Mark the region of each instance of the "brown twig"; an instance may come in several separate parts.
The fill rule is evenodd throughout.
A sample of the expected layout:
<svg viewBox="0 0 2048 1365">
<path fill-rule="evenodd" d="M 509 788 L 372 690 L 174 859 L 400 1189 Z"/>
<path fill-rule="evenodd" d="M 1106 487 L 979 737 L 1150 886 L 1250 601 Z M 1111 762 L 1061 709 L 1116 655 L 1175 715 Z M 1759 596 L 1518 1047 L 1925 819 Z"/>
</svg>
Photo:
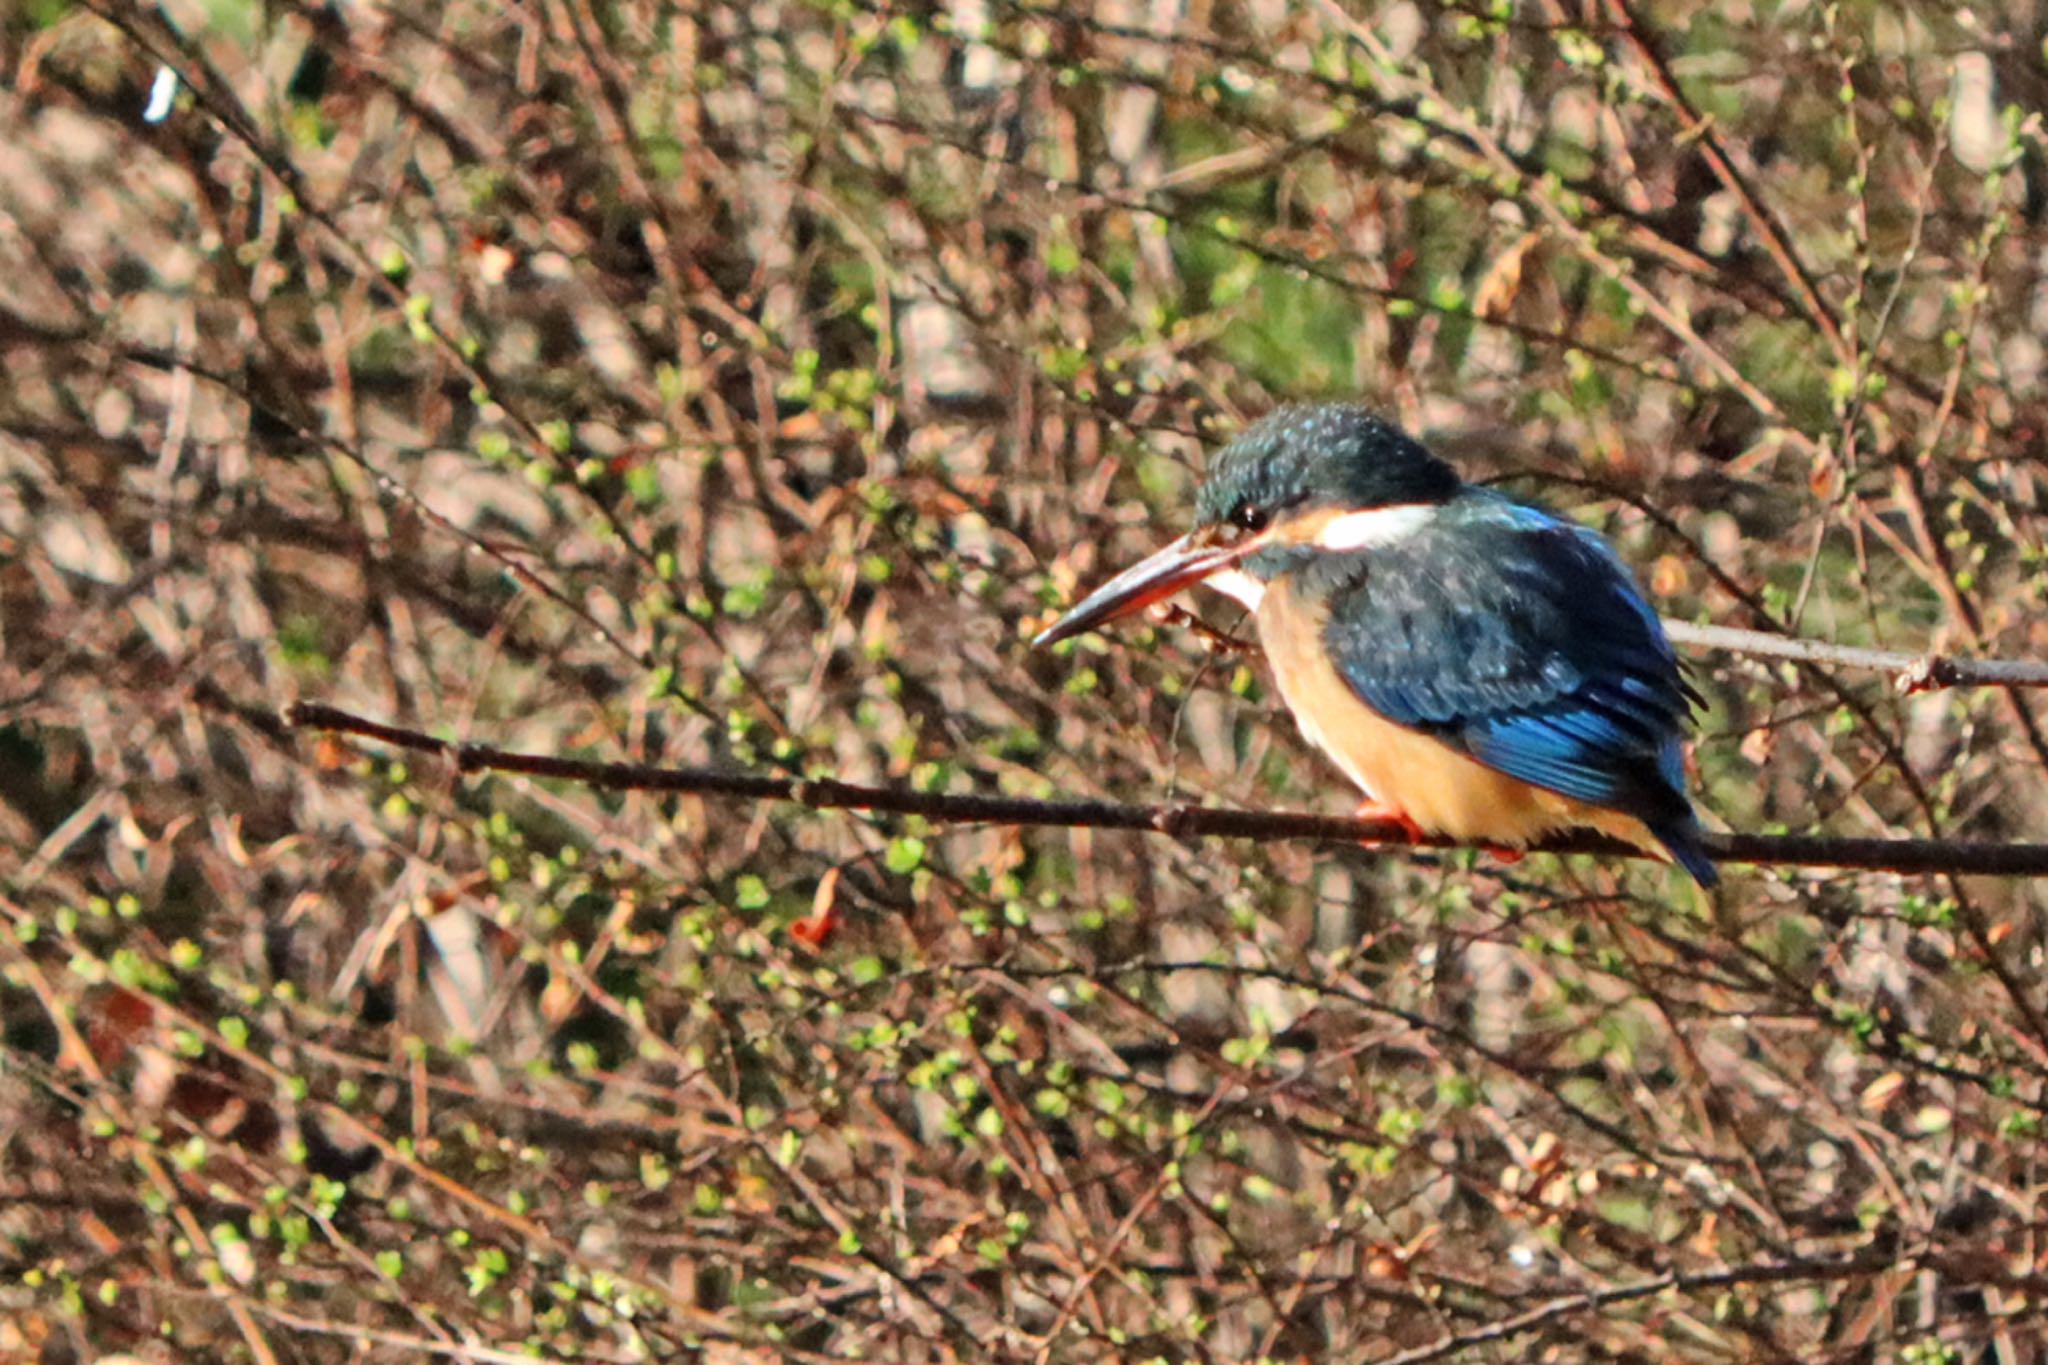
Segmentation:
<svg viewBox="0 0 2048 1365">
<path fill-rule="evenodd" d="M 1815 440 L 1789 418 L 1779 404 L 1697 329 L 1690 314 L 1605 251 L 1598 237 L 1538 181 L 1529 181 L 1529 192 L 1518 196 L 1558 239 L 1570 245 L 1585 263 L 1630 296 L 1644 312 L 1678 340 L 1775 430 L 1776 437 L 1809 455 L 1817 449 Z M 1479 117 L 1442 92 L 1428 69 L 1398 57 L 1373 28 L 1336 0 L 1322 0 L 1319 7 L 1372 63 L 1375 84 L 1384 91 L 1414 98 L 1434 110 L 1446 126 L 1470 143 L 1495 173 L 1519 185 L 1524 184 L 1522 168 Z"/>
<path fill-rule="evenodd" d="M 296 728 L 348 733 L 414 751 L 448 756 L 462 772 L 515 772 L 615 790 L 661 791 L 762 801 L 789 801 L 819 809 L 859 809 L 918 816 L 934 822 L 1124 829 L 1187 838 L 1210 836 L 1264 840 L 1295 839 L 1439 849 L 1460 846 L 1440 836 L 1411 840 L 1395 821 L 1288 812 L 931 793 L 867 786 L 830 779 L 801 779 L 717 770 L 590 762 L 447 741 L 315 703 L 295 703 L 285 711 L 285 723 Z M 2048 876 L 2048 844 L 1709 833 L 1701 841 L 1715 862 L 1892 872 L 1900 874 L 1962 873 L 2016 877 Z M 1531 851 L 1628 857 L 1652 856 L 1630 844 L 1598 834 L 1577 833 L 1544 840 Z"/>
<path fill-rule="evenodd" d="M 1795 251 L 1783 226 L 1756 194 L 1725 151 L 1709 120 L 1703 117 L 1684 94 L 1666 60 L 1642 28 L 1627 0 L 1608 0 L 1615 28 L 1643 65 L 1650 85 L 1678 116 L 1682 124 L 1681 137 L 1693 143 L 1714 174 L 1736 198 L 1763 247 L 1794 290 L 1804 312 L 1843 361 L 1853 360 L 1854 348 L 1845 337 L 1832 310 L 1825 304 L 1813 279 Z"/>
</svg>

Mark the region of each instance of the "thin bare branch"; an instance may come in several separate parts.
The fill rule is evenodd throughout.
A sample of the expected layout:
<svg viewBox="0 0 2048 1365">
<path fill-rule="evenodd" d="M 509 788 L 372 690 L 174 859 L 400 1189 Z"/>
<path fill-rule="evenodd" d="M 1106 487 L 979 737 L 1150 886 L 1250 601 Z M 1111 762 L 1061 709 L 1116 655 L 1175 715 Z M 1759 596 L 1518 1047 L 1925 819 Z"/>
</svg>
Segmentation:
<svg viewBox="0 0 2048 1365">
<path fill-rule="evenodd" d="M 1904 695 L 1961 686 L 2048 687 L 2048 663 L 2033 661 L 1959 658 L 1937 653 L 1916 654 L 1911 652 L 1842 645 L 1750 629 L 1690 623 L 1666 618 L 1664 624 L 1667 635 L 1677 643 L 1800 662 L 1892 673 L 1895 689 Z"/>
<path fill-rule="evenodd" d="M 1903 695 L 1960 687 L 2048 687 L 2048 663 L 2034 661 L 1960 658 L 1935 652 L 1921 653 L 1845 645 L 1759 630 L 1661 618 L 1666 634 L 1675 643 L 1748 655 L 1893 674 L 1893 687 Z M 1162 620 L 1195 633 L 1212 652 L 1227 654 L 1258 654 L 1258 643 L 1212 627 L 1182 607 L 1170 604 L 1159 609 Z"/>
<path fill-rule="evenodd" d="M 801 779 L 705 769 L 588 762 L 447 741 L 315 703 L 295 703 L 284 714 L 287 725 L 350 734 L 419 752 L 446 756 L 463 772 L 505 772 L 572 781 L 610 790 L 658 791 L 759 801 L 789 801 L 816 809 L 869 810 L 916 816 L 935 822 L 1132 830 L 1181 838 L 1212 836 L 1260 840 L 1295 839 L 1436 849 L 1461 847 L 1454 839 L 1410 840 L 1395 821 L 1285 812 L 930 793 L 861 785 L 830 779 Z M 1707 834 L 1702 841 L 1714 861 L 1769 866 L 1849 869 L 1907 874 L 1956 873 L 2018 877 L 2048 876 L 2048 843 L 1997 844 L 1935 839 L 1840 838 L 1790 835 Z M 1536 852 L 1649 858 L 1649 853 L 1619 840 L 1587 832 L 1554 838 L 1531 847 Z"/>
</svg>

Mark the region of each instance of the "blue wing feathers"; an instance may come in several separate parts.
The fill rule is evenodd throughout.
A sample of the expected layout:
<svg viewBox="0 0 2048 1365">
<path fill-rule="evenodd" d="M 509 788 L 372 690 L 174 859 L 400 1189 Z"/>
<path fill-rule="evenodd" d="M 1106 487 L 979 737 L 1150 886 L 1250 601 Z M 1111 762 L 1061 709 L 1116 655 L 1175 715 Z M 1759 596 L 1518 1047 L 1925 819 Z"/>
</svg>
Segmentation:
<svg viewBox="0 0 2048 1365">
<path fill-rule="evenodd" d="M 1639 595 L 1625 566 L 1599 536 L 1491 492 L 1469 489 L 1447 504 L 1431 526 L 1398 545 L 1323 568 L 1331 608 L 1325 636 L 1343 676 L 1364 702 L 1394 722 L 1435 735 L 1498 771 L 1567 796 L 1637 816 L 1695 878 L 1710 886 L 1715 878 L 1684 790 L 1681 739 L 1692 699 L 1654 610 Z"/>
</svg>

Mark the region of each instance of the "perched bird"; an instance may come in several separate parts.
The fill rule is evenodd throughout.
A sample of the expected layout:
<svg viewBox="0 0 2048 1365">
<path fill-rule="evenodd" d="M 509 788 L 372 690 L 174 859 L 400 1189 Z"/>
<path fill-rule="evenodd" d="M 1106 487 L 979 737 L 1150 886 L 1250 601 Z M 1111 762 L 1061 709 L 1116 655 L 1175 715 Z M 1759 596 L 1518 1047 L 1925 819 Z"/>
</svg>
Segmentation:
<svg viewBox="0 0 2048 1365">
<path fill-rule="evenodd" d="M 1611 548 L 1594 532 L 1473 484 L 1404 432 L 1357 405 L 1284 407 L 1252 426 L 1219 454 L 1199 495 L 1195 528 L 1099 588 L 1033 641 L 1040 646 L 1073 636 L 1202 582 L 1250 608 L 1282 696 L 1304 731 L 1368 796 L 1361 812 L 1399 821 L 1410 829 L 1510 849 L 1567 828 L 1589 827 L 1672 858 L 1704 887 L 1718 881 L 1684 786 L 1682 738 L 1693 696 L 1658 619 Z"/>
</svg>

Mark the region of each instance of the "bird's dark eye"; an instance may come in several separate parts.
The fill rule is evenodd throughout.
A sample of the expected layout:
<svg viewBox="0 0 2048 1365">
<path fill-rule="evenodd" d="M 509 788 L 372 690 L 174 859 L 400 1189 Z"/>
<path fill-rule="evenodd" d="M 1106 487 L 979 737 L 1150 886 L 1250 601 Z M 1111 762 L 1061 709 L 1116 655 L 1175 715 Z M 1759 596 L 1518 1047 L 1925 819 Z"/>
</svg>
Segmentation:
<svg viewBox="0 0 2048 1365">
<path fill-rule="evenodd" d="M 1232 524 L 1248 532 L 1257 532 L 1263 530 L 1268 523 L 1268 514 L 1264 509 L 1249 503 L 1238 504 L 1228 518 Z"/>
</svg>

